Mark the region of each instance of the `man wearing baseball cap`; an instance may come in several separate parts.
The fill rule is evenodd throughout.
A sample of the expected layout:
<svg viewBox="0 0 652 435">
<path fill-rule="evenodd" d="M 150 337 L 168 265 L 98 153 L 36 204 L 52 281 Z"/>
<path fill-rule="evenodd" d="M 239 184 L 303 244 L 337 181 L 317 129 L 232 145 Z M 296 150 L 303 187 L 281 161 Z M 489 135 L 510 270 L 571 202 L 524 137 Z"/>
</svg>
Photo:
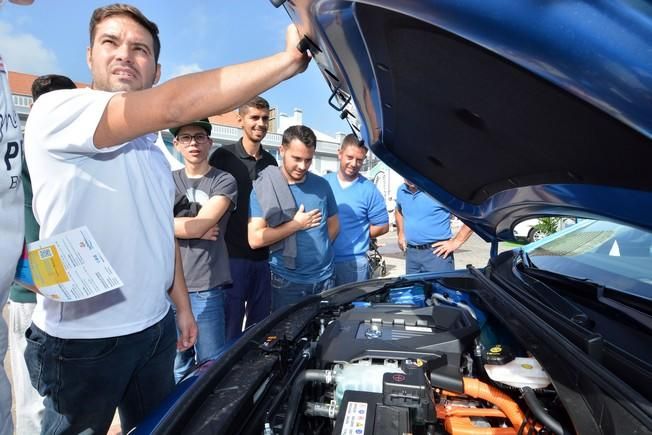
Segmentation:
<svg viewBox="0 0 652 435">
<path fill-rule="evenodd" d="M 173 172 L 176 195 L 174 229 L 180 248 L 185 280 L 188 288 L 192 310 L 198 326 L 198 337 L 194 347 L 177 353 L 175 361 L 175 379 L 177 383 L 192 365 L 215 356 L 225 342 L 224 297 L 224 288 L 231 285 L 228 253 L 224 237 L 228 219 L 236 204 L 237 194 L 236 181 L 232 175 L 209 165 L 208 158 L 212 143 L 210 136 L 211 126 L 208 118 L 170 129 L 174 137 L 173 143 L 184 159 L 184 168 Z"/>
</svg>

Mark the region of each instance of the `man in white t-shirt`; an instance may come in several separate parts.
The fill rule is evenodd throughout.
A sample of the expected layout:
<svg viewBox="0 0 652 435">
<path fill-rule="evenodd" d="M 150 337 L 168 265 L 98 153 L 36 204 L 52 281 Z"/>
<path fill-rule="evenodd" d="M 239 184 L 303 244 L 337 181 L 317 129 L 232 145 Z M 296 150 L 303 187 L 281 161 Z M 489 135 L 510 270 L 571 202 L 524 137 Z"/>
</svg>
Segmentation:
<svg viewBox="0 0 652 435">
<path fill-rule="evenodd" d="M 295 27 L 288 27 L 286 51 L 260 60 L 180 77 L 152 89 L 160 76 L 158 28 L 137 9 L 128 5 L 112 5 L 96 9 L 91 19 L 91 45 L 86 54 L 92 77 L 92 89 L 56 91 L 41 97 L 33 107 L 26 128 L 26 158 L 32 174 L 35 216 L 41 225 L 41 239 L 86 225 L 125 285 L 116 290 L 83 301 L 62 303 L 39 296 L 32 324 L 26 334 L 29 342 L 25 354 L 35 388 L 45 397 L 44 433 L 106 433 L 116 406 L 120 412 L 123 433 L 129 431 L 172 390 L 176 334 L 166 290 L 175 304 L 179 332 L 177 348 L 184 351 L 195 343 L 196 327 L 189 304 L 178 248 L 174 240 L 173 217 L 174 186 L 169 166 L 157 145 L 155 132 L 225 112 L 306 68 L 309 57 L 296 48 L 300 38 Z"/>
<path fill-rule="evenodd" d="M 22 166 L 22 144 L 19 118 L 13 106 L 12 97 L 8 82 L 8 72 L 0 55 L 0 311 L 5 305 L 16 270 L 16 266 L 23 246 L 24 235 L 23 206 L 23 190 L 20 177 Z M 0 314 L 0 435 L 10 435 L 14 432 L 11 411 L 11 387 L 4 369 L 4 360 L 8 343 L 8 330 L 4 319 Z M 27 5 L 31 4 L 34 0 L 9 0 L 13 3 Z M 5 0 L 0 0 L 1 7 Z"/>
</svg>

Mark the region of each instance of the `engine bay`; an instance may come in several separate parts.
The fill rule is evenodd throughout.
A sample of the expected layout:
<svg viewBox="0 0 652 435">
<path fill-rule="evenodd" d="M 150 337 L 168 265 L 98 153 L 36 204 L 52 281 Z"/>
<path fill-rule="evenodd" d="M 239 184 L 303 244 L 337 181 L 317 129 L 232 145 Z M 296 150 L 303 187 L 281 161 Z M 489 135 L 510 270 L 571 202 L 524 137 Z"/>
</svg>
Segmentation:
<svg viewBox="0 0 652 435">
<path fill-rule="evenodd" d="M 377 279 L 341 286 L 279 310 L 248 330 L 218 357 L 201 364 L 178 385 L 180 397 L 148 430 L 133 433 L 171 435 L 180 433 L 246 435 L 395 435 L 494 434 L 649 433 L 644 398 L 636 392 L 648 392 L 646 365 L 637 365 L 636 356 L 605 340 L 592 329 L 599 319 L 605 327 L 615 323 L 582 314 L 590 305 L 581 299 L 564 299 L 554 290 L 561 287 L 543 287 L 545 282 L 526 280 L 516 272 L 522 259 L 517 252 L 506 251 L 482 270 L 471 267 L 451 273 Z M 638 322 L 627 331 L 636 339 L 629 343 L 645 349 L 646 339 L 637 340 Z"/>
<path fill-rule="evenodd" d="M 549 376 L 534 357 L 506 332 L 499 321 L 487 315 L 469 293 L 446 287 L 433 281 L 396 282 L 365 298 L 358 298 L 352 302 L 323 309 L 312 320 L 301 340 L 285 344 L 297 352 L 288 364 L 288 394 L 283 400 L 277 400 L 267 411 L 264 423 L 264 434 L 402 435 L 407 434 L 503 434 L 564 433 L 560 421 L 567 423 L 568 417 L 560 403 Z M 269 347 L 279 348 L 279 336 L 271 335 L 265 339 Z"/>
</svg>

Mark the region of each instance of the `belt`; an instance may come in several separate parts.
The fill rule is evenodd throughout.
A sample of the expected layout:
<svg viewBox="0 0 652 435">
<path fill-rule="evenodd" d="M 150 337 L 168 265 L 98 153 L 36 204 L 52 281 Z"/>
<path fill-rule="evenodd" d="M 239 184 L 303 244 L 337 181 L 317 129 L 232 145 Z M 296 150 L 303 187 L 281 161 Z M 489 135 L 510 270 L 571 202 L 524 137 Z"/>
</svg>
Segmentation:
<svg viewBox="0 0 652 435">
<path fill-rule="evenodd" d="M 191 290 L 187 291 L 190 293 L 199 293 L 210 290 L 212 291 L 221 290 L 225 290 L 233 287 L 233 284 L 231 283 L 227 283 L 229 284 L 224 284 L 213 287 L 208 289 L 202 290 L 193 291 Z"/>
<path fill-rule="evenodd" d="M 436 242 L 431 242 L 433 243 L 429 243 L 417 245 L 409 244 L 408 242 L 407 247 L 410 248 L 420 250 L 428 249 L 432 248 L 432 244 Z"/>
</svg>

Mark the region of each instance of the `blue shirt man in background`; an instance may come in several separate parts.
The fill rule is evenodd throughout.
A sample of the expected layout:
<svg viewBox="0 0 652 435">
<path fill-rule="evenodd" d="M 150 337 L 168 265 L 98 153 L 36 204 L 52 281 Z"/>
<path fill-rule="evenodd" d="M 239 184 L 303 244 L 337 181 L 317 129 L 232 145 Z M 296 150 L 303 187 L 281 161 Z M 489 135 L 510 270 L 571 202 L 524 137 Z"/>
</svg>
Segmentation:
<svg viewBox="0 0 652 435">
<path fill-rule="evenodd" d="M 284 132 L 280 149 L 282 163 L 280 168 L 272 166 L 265 168 L 255 182 L 250 199 L 250 216 L 248 226 L 248 240 L 253 249 L 270 246 L 271 253 L 270 260 L 272 295 L 272 311 L 295 303 L 305 296 L 316 294 L 333 286 L 333 253 L 332 242 L 339 232 L 338 211 L 334 196 L 328 182 L 321 177 L 308 172 L 316 150 L 316 136 L 310 128 L 299 125 L 290 127 Z M 269 203 L 271 195 L 282 196 L 289 187 L 288 197 L 292 207 L 285 212 L 280 224 L 275 224 L 270 216 L 279 214 L 279 208 L 283 208 L 283 204 L 264 207 L 262 203 Z M 292 248 L 287 247 L 291 242 Z"/>
<path fill-rule="evenodd" d="M 349 134 L 344 139 L 338 152 L 339 166 L 337 173 L 329 173 L 324 177 L 329 183 L 337 202 L 340 225 L 340 233 L 334 242 L 335 280 L 336 286 L 352 282 L 367 280 L 369 276 L 369 265 L 366 255 L 371 239 L 378 237 L 388 232 L 389 228 L 389 218 L 384 199 L 378 189 L 374 184 L 359 173 L 368 151 L 365 145 L 353 134 Z"/>
<path fill-rule="evenodd" d="M 462 226 L 457 234 L 453 238 L 450 224 L 451 216 L 450 212 L 437 201 L 417 188 L 412 182 L 404 178 L 404 185 L 400 186 L 397 193 L 397 202 L 395 212 L 399 246 L 406 254 L 406 273 L 441 272 L 454 270 L 454 258 L 453 253 L 471 236 L 472 232 L 466 225 Z"/>
</svg>

